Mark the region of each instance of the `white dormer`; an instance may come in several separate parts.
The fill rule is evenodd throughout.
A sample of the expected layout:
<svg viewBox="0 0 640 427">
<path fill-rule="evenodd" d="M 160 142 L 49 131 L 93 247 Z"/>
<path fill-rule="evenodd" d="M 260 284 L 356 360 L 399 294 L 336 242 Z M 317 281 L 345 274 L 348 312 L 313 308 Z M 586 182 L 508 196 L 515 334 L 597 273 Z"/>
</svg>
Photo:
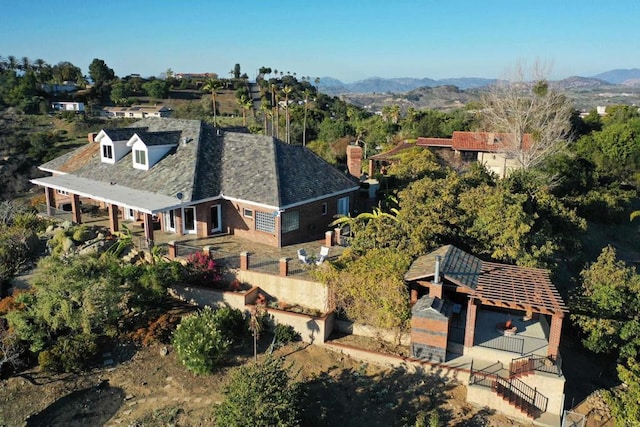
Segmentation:
<svg viewBox="0 0 640 427">
<path fill-rule="evenodd" d="M 143 130 L 147 128 L 132 128 L 128 129 L 118 129 L 112 130 L 104 129 L 103 128 L 93 140 L 100 143 L 100 152 L 101 160 L 103 163 L 114 164 L 131 151 L 131 149 L 127 144 L 134 132 Z"/>
<path fill-rule="evenodd" d="M 135 169 L 148 170 L 152 167 L 168 153 L 173 148 L 177 145 L 179 133 L 173 132 L 153 132 L 149 133 L 136 133 L 130 138 L 126 145 L 131 148 L 133 166 Z"/>
</svg>

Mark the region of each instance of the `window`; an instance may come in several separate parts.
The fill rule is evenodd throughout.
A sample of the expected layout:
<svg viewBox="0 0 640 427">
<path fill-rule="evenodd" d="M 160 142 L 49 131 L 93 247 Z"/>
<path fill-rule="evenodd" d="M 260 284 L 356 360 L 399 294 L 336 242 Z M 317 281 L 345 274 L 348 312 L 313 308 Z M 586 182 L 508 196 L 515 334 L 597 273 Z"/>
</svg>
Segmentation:
<svg viewBox="0 0 640 427">
<path fill-rule="evenodd" d="M 249 218 L 253 218 L 253 209 L 243 208 L 243 216 Z"/>
<path fill-rule="evenodd" d="M 274 233 L 275 231 L 275 214 L 271 213 L 256 211 L 255 214 L 256 226 L 256 230 L 265 232 Z"/>
<path fill-rule="evenodd" d="M 146 152 L 142 150 L 136 150 L 134 151 L 135 159 L 135 163 L 141 165 L 146 165 Z"/>
<path fill-rule="evenodd" d="M 69 194 L 69 192 L 64 190 L 56 190 L 56 191 L 58 194 L 68 196 Z"/>
<path fill-rule="evenodd" d="M 327 204 L 328 203 L 323 203 L 322 206 L 322 215 L 326 215 L 328 211 Z"/>
<path fill-rule="evenodd" d="M 282 223 L 281 227 L 283 232 L 287 232 L 292 231 L 299 229 L 299 211 L 288 211 L 282 214 Z"/>
<path fill-rule="evenodd" d="M 349 215 L 349 196 L 347 196 L 338 199 L 337 212 L 337 214 L 346 216 Z"/>
<path fill-rule="evenodd" d="M 103 150 L 103 158 L 109 159 L 113 159 L 113 147 L 109 145 L 104 145 L 102 146 Z"/>
</svg>

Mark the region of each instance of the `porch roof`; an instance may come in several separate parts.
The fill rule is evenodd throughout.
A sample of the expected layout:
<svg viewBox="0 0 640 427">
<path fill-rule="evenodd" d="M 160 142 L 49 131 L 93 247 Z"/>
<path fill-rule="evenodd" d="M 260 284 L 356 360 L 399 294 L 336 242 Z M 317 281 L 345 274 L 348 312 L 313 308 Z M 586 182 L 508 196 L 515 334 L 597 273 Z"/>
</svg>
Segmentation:
<svg viewBox="0 0 640 427">
<path fill-rule="evenodd" d="M 47 177 L 31 180 L 35 184 L 59 190 L 72 192 L 82 197 L 87 197 L 92 199 L 133 209 L 141 212 L 153 214 L 169 209 L 177 207 L 181 204 L 179 199 L 161 194 L 132 188 L 107 182 L 98 181 L 82 177 L 71 175 L 59 175 L 55 176 Z"/>
<path fill-rule="evenodd" d="M 437 255 L 441 256 L 440 271 L 443 279 L 454 285 L 467 288 L 472 296 L 480 300 L 482 304 L 486 305 L 547 314 L 561 314 L 569 312 L 558 291 L 551 281 L 548 271 L 543 269 L 517 266 L 484 261 L 452 245 L 445 245 L 434 251 L 415 260 L 405 275 L 406 281 L 433 280 Z"/>
</svg>

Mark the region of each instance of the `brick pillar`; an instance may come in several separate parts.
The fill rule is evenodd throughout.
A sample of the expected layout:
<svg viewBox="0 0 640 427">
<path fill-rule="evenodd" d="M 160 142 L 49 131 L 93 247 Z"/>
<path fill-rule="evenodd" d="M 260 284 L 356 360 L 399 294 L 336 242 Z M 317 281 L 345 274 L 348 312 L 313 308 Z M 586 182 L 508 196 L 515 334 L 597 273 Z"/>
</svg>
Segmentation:
<svg viewBox="0 0 640 427">
<path fill-rule="evenodd" d="M 335 228 L 333 233 L 335 245 L 337 246 L 341 246 L 341 229 L 339 228 Z"/>
<path fill-rule="evenodd" d="M 183 230 L 182 209 L 175 209 L 174 215 L 175 225 L 176 234 L 179 236 L 183 236 L 184 235 Z"/>
<path fill-rule="evenodd" d="M 477 306 L 474 299 L 470 299 L 467 306 L 467 315 L 465 331 L 464 343 L 464 347 L 469 348 L 473 347 L 474 343 L 475 324 L 476 322 Z"/>
<path fill-rule="evenodd" d="M 438 283 L 430 283 L 429 286 L 429 296 L 436 297 L 440 299 L 442 299 L 442 288 L 443 290 L 442 282 Z"/>
<path fill-rule="evenodd" d="M 362 174 L 362 164 L 363 150 L 360 146 L 356 145 L 348 145 L 346 150 L 347 162 L 348 170 L 351 175 L 357 178 L 360 178 Z"/>
<path fill-rule="evenodd" d="M 418 298 L 418 290 L 414 288 L 412 288 L 410 292 L 410 302 L 411 304 L 415 304 L 417 302 Z"/>
<path fill-rule="evenodd" d="M 333 245 L 333 233 L 332 231 L 329 231 L 325 232 L 325 246 L 330 247 L 334 246 Z"/>
<path fill-rule="evenodd" d="M 48 216 L 53 216 L 55 211 L 55 191 L 54 189 L 49 187 L 45 187 L 46 208 L 46 212 Z"/>
<path fill-rule="evenodd" d="M 212 252 L 211 246 L 204 246 L 202 252 L 203 250 L 203 254 L 207 256 L 211 256 L 213 251 Z"/>
<path fill-rule="evenodd" d="M 375 165 L 374 160 L 369 159 L 368 172 L 369 177 L 371 178 L 374 176 L 375 170 Z"/>
<path fill-rule="evenodd" d="M 119 213 L 118 210 L 118 206 L 113 204 L 109 204 L 108 207 L 108 214 L 111 232 L 114 233 L 119 231 L 119 221 L 118 217 Z"/>
<path fill-rule="evenodd" d="M 240 253 L 240 269 L 243 270 L 247 270 L 249 269 L 249 265 L 248 252 L 244 251 Z"/>
<path fill-rule="evenodd" d="M 548 356 L 555 359 L 559 352 L 559 348 L 563 318 L 562 315 L 553 315 L 551 321 L 549 338 L 548 351 Z"/>
<path fill-rule="evenodd" d="M 280 258 L 279 261 L 279 275 L 283 277 L 286 277 L 288 274 L 288 259 L 286 258 Z"/>
<path fill-rule="evenodd" d="M 71 198 L 72 212 L 72 221 L 75 223 L 80 224 L 81 222 L 81 211 L 80 204 L 79 195 L 75 194 L 73 194 Z"/>
<path fill-rule="evenodd" d="M 169 241 L 168 244 L 168 255 L 170 259 L 175 259 L 176 257 L 176 246 L 175 241 Z"/>
<path fill-rule="evenodd" d="M 145 237 L 151 248 L 152 244 L 152 243 L 154 239 L 154 232 L 153 227 L 152 214 L 145 213 L 144 216 L 144 227 Z"/>
</svg>

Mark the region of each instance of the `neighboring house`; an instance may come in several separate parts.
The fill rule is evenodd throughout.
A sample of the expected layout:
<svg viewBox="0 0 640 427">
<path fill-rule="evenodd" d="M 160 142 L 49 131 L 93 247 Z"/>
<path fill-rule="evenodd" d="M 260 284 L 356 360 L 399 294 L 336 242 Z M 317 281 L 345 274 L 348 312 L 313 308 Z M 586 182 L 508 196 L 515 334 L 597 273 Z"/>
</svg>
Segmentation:
<svg viewBox="0 0 640 427">
<path fill-rule="evenodd" d="M 78 86 L 73 82 L 66 81 L 61 84 L 51 84 L 45 83 L 41 84 L 42 90 L 48 93 L 70 93 L 78 91 Z"/>
<path fill-rule="evenodd" d="M 70 205 L 75 222 L 81 223 L 80 197 L 91 199 L 108 208 L 112 231 L 118 231 L 118 220 L 143 220 L 147 239 L 152 242 L 154 218 L 163 231 L 179 235 L 188 234 L 203 237 L 218 233 L 230 233 L 276 247 L 323 238 L 335 214 L 349 215 L 359 188 L 358 182 L 345 175 L 304 147 L 285 144 L 271 137 L 245 133 L 223 131 L 201 121 L 157 118 L 147 118 L 121 129 L 103 129 L 86 145 L 40 166 L 41 171 L 50 172 L 53 176 L 31 180 L 35 184 L 45 187 L 49 211 L 63 204 Z"/>
<path fill-rule="evenodd" d="M 80 102 L 64 101 L 61 101 L 52 103 L 52 108 L 57 111 L 67 111 L 84 112 L 85 108 L 84 103 Z"/>
<path fill-rule="evenodd" d="M 546 412 L 558 417 L 563 409 L 564 385 L 559 348 L 563 318 L 569 313 L 546 269 L 522 267 L 483 261 L 451 245 L 447 245 L 416 259 L 404 276 L 409 285 L 413 304 L 411 323 L 411 357 L 437 362 L 449 362 L 458 357 L 471 358 L 469 401 L 481 404 L 506 401 L 506 407 L 490 406 L 509 414 L 508 403 L 517 403 L 511 416 L 523 411 L 529 417 L 537 418 Z M 494 399 L 491 394 L 498 394 L 502 399 Z"/>
<path fill-rule="evenodd" d="M 154 105 L 152 106 L 138 105 L 127 107 L 104 107 L 100 112 L 100 116 L 110 118 L 135 118 L 160 117 L 164 118 L 170 116 L 172 110 L 165 106 L 160 106 Z"/>
<path fill-rule="evenodd" d="M 478 132 L 469 132 L 455 131 L 451 138 L 429 138 L 421 137 L 414 143 L 403 141 L 389 151 L 369 157 L 369 165 L 370 175 L 374 175 L 378 163 L 378 169 L 384 171 L 387 165 L 396 161 L 395 156 L 402 151 L 418 146 L 425 147 L 439 151 L 446 158 L 449 152 L 453 153 L 453 161 L 465 163 L 476 161 L 484 164 L 486 168 L 492 171 L 502 178 L 506 177 L 511 171 L 520 168 L 521 164 L 514 155 L 514 150 L 508 150 L 511 145 L 510 134 L 504 133 Z M 532 141 L 530 134 L 525 134 L 522 144 L 524 150 L 530 149 Z"/>
</svg>

